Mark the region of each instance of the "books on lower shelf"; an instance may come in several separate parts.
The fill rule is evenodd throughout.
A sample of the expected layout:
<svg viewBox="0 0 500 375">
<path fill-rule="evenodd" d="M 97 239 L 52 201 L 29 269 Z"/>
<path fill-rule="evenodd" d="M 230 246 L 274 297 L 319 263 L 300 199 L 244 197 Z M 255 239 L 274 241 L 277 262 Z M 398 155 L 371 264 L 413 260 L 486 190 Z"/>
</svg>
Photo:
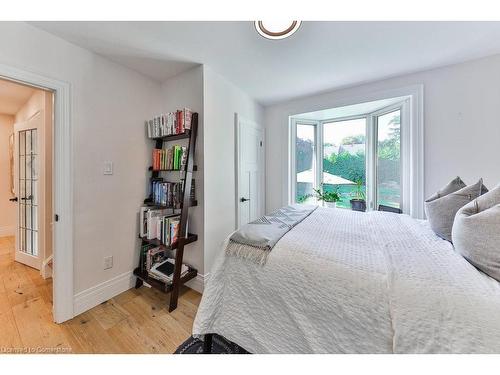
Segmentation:
<svg viewBox="0 0 500 375">
<path fill-rule="evenodd" d="M 185 131 L 191 129 L 191 125 L 193 112 L 187 108 L 174 112 L 170 112 L 165 114 L 161 114 L 145 122 L 148 138 L 154 138 L 185 133 Z"/>
<path fill-rule="evenodd" d="M 164 282 L 169 284 L 172 283 L 175 266 L 175 262 L 174 259 L 169 258 L 161 262 L 155 263 L 151 268 L 148 273 L 150 277 Z M 185 276 L 189 270 L 189 269 L 185 264 L 181 264 L 181 277 Z"/>
<path fill-rule="evenodd" d="M 166 170 L 181 170 L 185 169 L 187 158 L 187 147 L 178 145 L 174 145 L 174 146 L 168 149 L 153 149 L 153 153 L 152 160 L 153 171 Z"/>
<path fill-rule="evenodd" d="M 168 257 L 167 251 L 163 248 L 150 245 L 146 245 L 141 248 L 140 270 L 142 274 L 146 274 L 150 277 L 166 283 L 172 283 L 173 276 L 175 265 L 175 260 Z M 181 277 L 185 276 L 189 270 L 188 266 L 182 263 L 181 268 Z"/>
<path fill-rule="evenodd" d="M 180 220 L 180 215 L 176 215 L 168 212 L 170 210 L 164 209 L 153 209 L 147 206 L 141 208 L 140 215 L 140 236 L 149 240 L 157 239 L 163 244 L 169 246 L 176 242 L 177 242 L 179 236 Z M 185 236 L 188 236 L 188 223 L 186 223 L 186 231 Z"/>
</svg>

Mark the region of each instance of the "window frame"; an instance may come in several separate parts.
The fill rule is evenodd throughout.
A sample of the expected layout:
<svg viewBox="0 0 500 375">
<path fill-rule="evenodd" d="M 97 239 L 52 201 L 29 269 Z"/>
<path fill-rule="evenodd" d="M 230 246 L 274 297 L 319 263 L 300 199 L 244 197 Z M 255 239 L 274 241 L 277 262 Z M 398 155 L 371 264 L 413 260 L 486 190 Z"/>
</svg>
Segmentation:
<svg viewBox="0 0 500 375">
<path fill-rule="evenodd" d="M 367 206 L 374 210 L 378 210 L 378 167 L 378 118 L 382 116 L 400 110 L 400 208 L 405 213 L 407 213 L 405 200 L 406 192 L 405 193 L 406 183 L 403 187 L 403 174 L 406 158 L 405 156 L 406 146 L 403 141 L 407 133 L 404 129 L 404 125 L 407 117 L 404 113 L 405 104 L 407 100 L 382 108 L 369 114 L 372 124 L 372 152 L 370 156 L 370 170 L 373 174 L 371 181 L 371 193 L 370 202 L 367 201 Z"/>
<path fill-rule="evenodd" d="M 289 172 L 290 179 L 289 190 L 289 204 L 296 204 L 296 186 L 297 182 L 296 165 L 296 135 L 297 125 L 315 125 L 315 136 L 314 153 L 316 158 L 314 162 L 315 184 L 314 188 L 318 188 L 323 181 L 323 142 L 324 124 L 365 118 L 366 124 L 365 136 L 366 140 L 365 144 L 366 192 L 366 198 L 367 210 L 378 210 L 377 194 L 378 117 L 395 111 L 400 110 L 400 156 L 401 160 L 400 169 L 400 207 L 404 213 L 410 214 L 411 197 L 410 174 L 411 163 L 410 134 L 410 99 L 406 98 L 401 101 L 368 113 L 317 120 L 291 117 Z"/>
<path fill-rule="evenodd" d="M 296 118 L 291 118 L 290 146 L 291 156 L 289 159 L 289 171 L 291 178 L 291 183 L 289 187 L 290 204 L 296 204 L 296 187 L 297 183 L 296 162 L 296 143 L 297 125 L 309 125 L 315 127 L 314 144 L 313 151 L 314 155 L 313 164 L 313 170 L 315 177 L 313 188 L 317 188 L 321 184 L 319 173 L 317 173 L 318 168 L 322 166 L 322 158 L 319 158 L 319 151 L 322 150 L 322 146 L 318 147 L 320 139 L 319 138 L 319 133 L 320 121 Z"/>
</svg>

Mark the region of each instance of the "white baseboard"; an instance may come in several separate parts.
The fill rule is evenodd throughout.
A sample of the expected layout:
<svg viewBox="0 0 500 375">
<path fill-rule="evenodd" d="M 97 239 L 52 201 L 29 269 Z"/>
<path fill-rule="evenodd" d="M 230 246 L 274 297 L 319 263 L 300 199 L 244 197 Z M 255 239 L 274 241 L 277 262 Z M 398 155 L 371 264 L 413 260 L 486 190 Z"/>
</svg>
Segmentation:
<svg viewBox="0 0 500 375">
<path fill-rule="evenodd" d="M 209 274 L 205 274 L 205 275 L 198 274 L 195 278 L 186 283 L 185 285 L 194 290 L 200 293 L 203 293 L 205 283 L 208 278 Z"/>
<path fill-rule="evenodd" d="M 15 234 L 15 226 L 2 226 L 4 227 L 0 227 L 0 237 L 7 236 L 14 236 Z"/>
<path fill-rule="evenodd" d="M 134 287 L 135 285 L 136 278 L 131 271 L 129 271 L 88 289 L 78 293 L 74 297 L 74 317 L 114 297 L 119 294 L 124 292 Z M 208 278 L 208 274 L 203 275 L 199 274 L 194 279 L 185 284 L 186 286 L 200 293 L 203 293 L 205 283 Z"/>
<path fill-rule="evenodd" d="M 74 297 L 74 315 L 76 316 L 110 299 L 121 293 L 122 293 L 134 287 L 136 279 L 131 270 L 129 271 L 88 289 L 78 293 Z"/>
</svg>

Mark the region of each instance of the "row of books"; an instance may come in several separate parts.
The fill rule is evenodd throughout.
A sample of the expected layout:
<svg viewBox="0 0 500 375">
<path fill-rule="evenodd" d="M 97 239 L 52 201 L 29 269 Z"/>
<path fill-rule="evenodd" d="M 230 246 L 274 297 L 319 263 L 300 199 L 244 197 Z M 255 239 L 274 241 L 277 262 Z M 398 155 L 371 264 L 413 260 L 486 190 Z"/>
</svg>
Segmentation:
<svg viewBox="0 0 500 375">
<path fill-rule="evenodd" d="M 165 209 L 155 209 L 146 206 L 141 208 L 140 215 L 140 236 L 149 239 L 158 239 L 164 244 L 169 246 L 177 241 L 179 236 L 180 220 L 180 216 L 176 215 L 174 216 Z M 187 224 L 186 226 L 186 237 L 187 235 Z"/>
<path fill-rule="evenodd" d="M 163 262 L 167 257 L 167 253 L 166 249 L 161 247 L 152 245 L 150 244 L 142 245 L 141 252 L 140 267 L 142 272 L 145 273 L 149 272 L 153 265 L 159 263 Z"/>
<path fill-rule="evenodd" d="M 157 171 L 160 170 L 181 170 L 185 168 L 187 161 L 187 147 L 178 145 L 174 145 L 174 146 L 168 149 L 153 149 L 153 170 Z"/>
<path fill-rule="evenodd" d="M 184 184 L 184 180 L 182 179 L 178 182 L 167 182 L 161 177 L 151 178 L 151 192 L 152 202 L 156 205 L 164 206 L 167 208 L 180 209 L 182 206 Z M 191 180 L 190 198 L 192 201 L 196 199 L 195 191 L 196 187 L 195 179 Z"/>
<path fill-rule="evenodd" d="M 184 181 L 182 180 L 179 182 L 166 182 L 161 178 L 152 179 L 152 197 L 154 205 L 159 205 L 164 206 L 168 208 L 180 209 L 182 206 L 182 196 Z"/>
<path fill-rule="evenodd" d="M 185 108 L 182 110 L 176 110 L 178 111 L 159 115 L 145 122 L 148 138 L 156 138 L 170 135 L 183 134 L 187 129 L 191 129 L 192 118 L 193 112 L 189 109 Z"/>
<path fill-rule="evenodd" d="M 142 273 L 146 273 L 153 278 L 164 282 L 168 284 L 172 283 L 173 275 L 175 267 L 175 260 L 168 257 L 167 251 L 163 248 L 150 245 L 144 245 L 141 249 L 140 269 Z M 181 277 L 185 275 L 190 269 L 185 264 L 181 264 Z"/>
</svg>

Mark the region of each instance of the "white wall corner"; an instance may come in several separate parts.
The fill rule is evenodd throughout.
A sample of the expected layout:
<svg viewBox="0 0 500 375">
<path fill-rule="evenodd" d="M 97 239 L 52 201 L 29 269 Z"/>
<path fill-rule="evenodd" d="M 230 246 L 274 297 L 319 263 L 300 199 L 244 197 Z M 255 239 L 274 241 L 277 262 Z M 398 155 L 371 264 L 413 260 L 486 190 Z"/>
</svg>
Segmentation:
<svg viewBox="0 0 500 375">
<path fill-rule="evenodd" d="M 203 293 L 204 289 L 204 285 L 208 279 L 209 275 L 208 273 L 203 275 L 199 274 L 196 277 L 185 284 L 188 287 L 200 293 Z"/>
<path fill-rule="evenodd" d="M 15 234 L 15 226 L 2 226 L 4 227 L 0 227 L 0 237 L 7 236 L 14 236 Z"/>
<path fill-rule="evenodd" d="M 130 270 L 109 280 L 78 293 L 74 297 L 74 315 L 76 316 L 130 289 L 134 287 L 136 278 Z"/>
</svg>

